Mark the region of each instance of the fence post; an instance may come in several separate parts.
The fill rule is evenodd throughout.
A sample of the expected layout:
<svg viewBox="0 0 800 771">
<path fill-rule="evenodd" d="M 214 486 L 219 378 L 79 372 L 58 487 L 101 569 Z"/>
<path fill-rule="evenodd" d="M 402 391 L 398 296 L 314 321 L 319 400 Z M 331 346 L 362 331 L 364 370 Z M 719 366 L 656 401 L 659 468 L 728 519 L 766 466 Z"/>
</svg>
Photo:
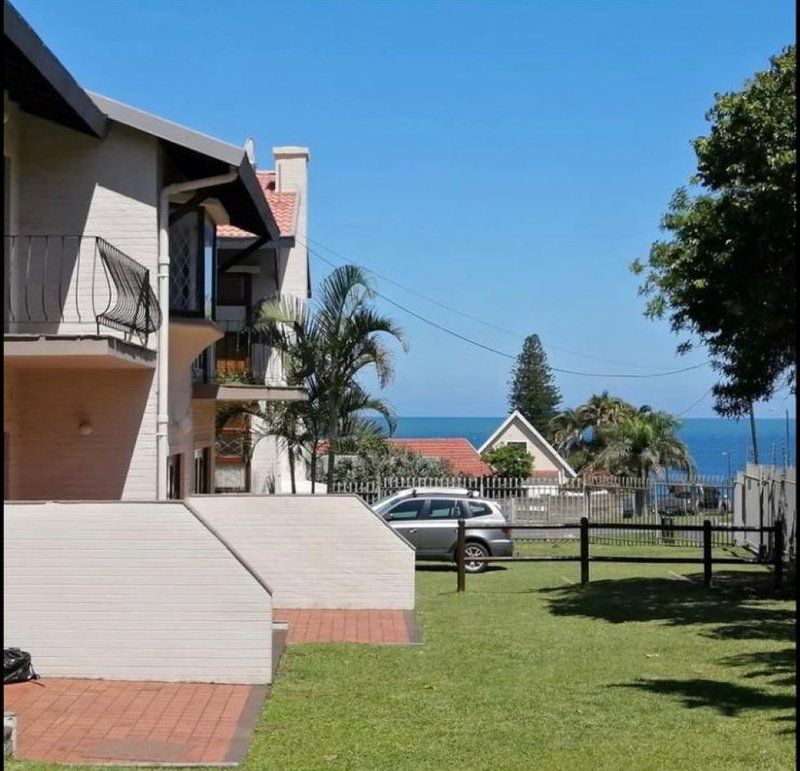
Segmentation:
<svg viewBox="0 0 800 771">
<path fill-rule="evenodd" d="M 704 585 L 709 588 L 712 584 L 712 543 L 711 520 L 705 519 L 703 523 L 703 555 L 704 577 Z"/>
<path fill-rule="evenodd" d="M 581 577 L 581 585 L 584 586 L 589 583 L 589 545 L 588 522 L 588 518 L 584 516 L 580 520 L 580 555 Z"/>
<path fill-rule="evenodd" d="M 457 534 L 456 555 L 457 577 L 457 592 L 465 592 L 465 554 L 464 554 L 466 542 L 465 541 L 465 520 L 459 518 Z"/>
<path fill-rule="evenodd" d="M 783 562 L 785 527 L 784 517 L 780 517 L 775 520 L 774 529 L 774 574 L 775 588 L 781 589 L 783 582 Z"/>
</svg>

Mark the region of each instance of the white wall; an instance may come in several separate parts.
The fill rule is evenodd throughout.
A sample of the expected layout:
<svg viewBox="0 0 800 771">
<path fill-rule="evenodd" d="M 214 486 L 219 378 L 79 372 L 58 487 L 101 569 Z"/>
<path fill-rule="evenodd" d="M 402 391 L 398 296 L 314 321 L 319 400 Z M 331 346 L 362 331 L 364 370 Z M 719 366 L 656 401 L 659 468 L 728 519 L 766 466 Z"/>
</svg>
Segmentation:
<svg viewBox="0 0 800 771">
<path fill-rule="evenodd" d="M 181 503 L 75 503 L 6 504 L 4 515 L 4 647 L 19 647 L 31 653 L 34 668 L 42 676 L 143 680 L 254 683 L 271 682 L 271 596 L 220 541 Z"/>
<path fill-rule="evenodd" d="M 410 609 L 414 608 L 415 551 L 356 496 L 346 495 L 313 496 L 308 495 L 233 495 L 229 496 L 197 496 L 188 500 L 242 555 L 272 589 L 274 608 L 383 608 Z"/>
</svg>

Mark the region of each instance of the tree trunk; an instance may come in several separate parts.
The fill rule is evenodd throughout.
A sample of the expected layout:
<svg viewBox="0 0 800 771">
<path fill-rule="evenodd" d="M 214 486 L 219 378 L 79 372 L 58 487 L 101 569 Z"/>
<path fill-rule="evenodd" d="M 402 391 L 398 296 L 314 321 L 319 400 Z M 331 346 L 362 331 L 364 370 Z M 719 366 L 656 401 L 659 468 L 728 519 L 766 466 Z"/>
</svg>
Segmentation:
<svg viewBox="0 0 800 771">
<path fill-rule="evenodd" d="M 288 452 L 288 456 L 290 471 L 291 489 L 292 495 L 296 494 L 296 481 L 295 460 L 294 449 L 289 445 Z"/>
<path fill-rule="evenodd" d="M 328 492 L 332 491 L 334 483 L 335 449 L 335 445 L 337 438 L 337 433 L 338 421 L 337 417 L 338 405 L 334 400 L 330 405 L 331 411 L 328 424 L 328 461 L 326 480 Z"/>
<path fill-rule="evenodd" d="M 754 411 L 752 403 L 751 402 L 749 413 L 752 441 L 754 462 L 757 466 L 759 463 L 759 458 Z"/>
</svg>

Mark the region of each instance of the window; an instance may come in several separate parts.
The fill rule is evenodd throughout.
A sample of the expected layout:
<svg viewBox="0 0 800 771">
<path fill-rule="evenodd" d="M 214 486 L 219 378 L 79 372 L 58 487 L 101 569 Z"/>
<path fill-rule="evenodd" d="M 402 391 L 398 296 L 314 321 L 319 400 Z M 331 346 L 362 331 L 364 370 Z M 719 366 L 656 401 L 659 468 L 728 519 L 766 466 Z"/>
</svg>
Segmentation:
<svg viewBox="0 0 800 771">
<path fill-rule="evenodd" d="M 206 494 L 210 492 L 210 448 L 205 448 L 195 449 L 194 454 L 194 492 L 197 494 Z"/>
<path fill-rule="evenodd" d="M 389 513 L 389 518 L 394 521 L 399 520 L 407 520 L 419 518 L 425 503 L 424 500 L 414 498 L 402 502 L 392 509 Z"/>
<path fill-rule="evenodd" d="M 181 454 L 170 455 L 167 462 L 167 497 L 170 499 L 180 499 L 182 496 L 181 471 Z"/>
<path fill-rule="evenodd" d="M 455 500 L 445 499 L 432 499 L 430 502 L 429 517 L 432 519 L 444 519 L 451 518 L 455 519 L 459 518 L 459 508 Z"/>
<path fill-rule="evenodd" d="M 466 509 L 468 518 L 488 515 L 492 513 L 490 507 L 486 504 L 473 501 L 466 501 L 461 503 Z"/>
<path fill-rule="evenodd" d="M 250 276 L 246 274 L 236 273 L 220 273 L 218 281 L 218 304 L 225 305 L 249 305 L 248 301 Z"/>
<path fill-rule="evenodd" d="M 169 229 L 170 277 L 170 311 L 176 314 L 213 317 L 213 306 L 216 260 L 216 229 L 213 222 L 202 209 L 181 210 L 178 205 L 171 210 Z"/>
</svg>

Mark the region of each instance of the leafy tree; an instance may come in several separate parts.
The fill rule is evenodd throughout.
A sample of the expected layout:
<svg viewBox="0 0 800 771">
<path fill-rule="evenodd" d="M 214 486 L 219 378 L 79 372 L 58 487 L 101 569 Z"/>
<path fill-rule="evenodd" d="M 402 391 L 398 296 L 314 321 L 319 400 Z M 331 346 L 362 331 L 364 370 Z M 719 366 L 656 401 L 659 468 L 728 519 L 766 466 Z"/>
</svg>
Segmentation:
<svg viewBox="0 0 800 771">
<path fill-rule="evenodd" d="M 508 400 L 510 413 L 517 409 L 539 432 L 546 432 L 549 422 L 555 415 L 561 399 L 560 393 L 553 381 L 553 377 L 547 361 L 547 357 L 538 335 L 532 334 L 525 338 L 522 350 L 517 357 L 512 373 Z"/>
<path fill-rule="evenodd" d="M 317 448 L 320 440 L 327 439 L 329 443 L 327 483 L 332 486 L 338 441 L 347 435 L 359 413 L 353 404 L 361 404 L 360 410 L 388 411 L 388 405 L 368 396 L 357 382 L 357 376 L 370 367 L 375 371 L 381 389 L 392 380 L 392 355 L 384 341 L 384 337 L 392 337 L 406 347 L 403 333 L 393 320 L 378 313 L 372 303 L 375 296 L 365 273 L 357 266 L 346 265 L 336 268 L 322 283 L 313 312 L 303 303 L 291 298 L 272 298 L 263 302 L 252 327 L 266 342 L 283 352 L 288 367 L 290 382 L 303 383 L 310 394 L 304 418 L 310 443 L 310 472 L 313 485 L 316 478 Z"/>
<path fill-rule="evenodd" d="M 795 252 L 796 178 L 796 50 L 792 45 L 771 59 L 770 69 L 756 74 L 739 92 L 719 94 L 706 117 L 711 124 L 710 134 L 693 141 L 699 170 L 692 180 L 696 196 L 681 188 L 674 195 L 661 224 L 669 239 L 653 243 L 647 262 L 634 261 L 632 271 L 645 277 L 639 292 L 649 298 L 645 314 L 653 319 L 667 317 L 674 331 L 695 333 L 709 349 L 714 367 L 723 375 L 714 389 L 716 411 L 724 415 L 739 416 L 748 412 L 753 401 L 768 398 L 786 382 L 794 393 L 796 382 L 796 281 Z M 677 349 L 683 353 L 692 347 L 685 341 Z"/>
<path fill-rule="evenodd" d="M 500 477 L 524 478 L 530 476 L 533 466 L 533 457 L 522 447 L 515 445 L 504 445 L 485 452 L 481 455 L 482 460 L 491 466 Z"/>
</svg>

